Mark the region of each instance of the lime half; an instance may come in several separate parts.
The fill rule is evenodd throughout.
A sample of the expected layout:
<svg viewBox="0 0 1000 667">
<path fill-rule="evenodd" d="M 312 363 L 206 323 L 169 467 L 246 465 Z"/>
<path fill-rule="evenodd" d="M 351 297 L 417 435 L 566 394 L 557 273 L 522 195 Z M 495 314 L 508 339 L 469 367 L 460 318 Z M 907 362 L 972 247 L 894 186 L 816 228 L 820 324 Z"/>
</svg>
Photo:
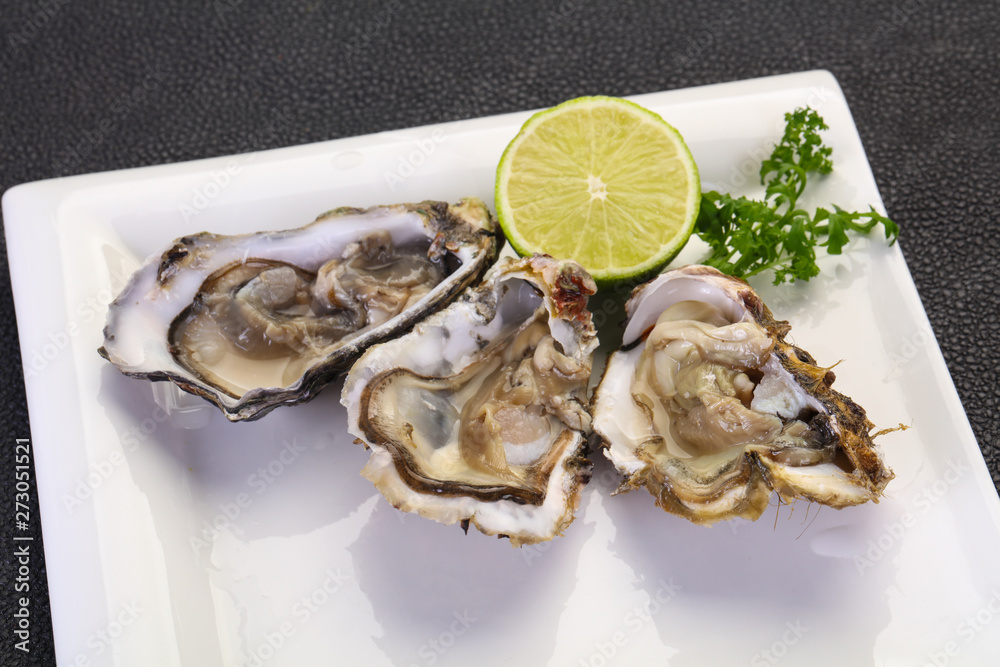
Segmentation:
<svg viewBox="0 0 1000 667">
<path fill-rule="evenodd" d="M 625 99 L 601 96 L 576 98 L 532 116 L 505 150 L 498 167 L 495 196 L 498 219 L 511 245 L 521 255 L 539 252 L 579 262 L 602 288 L 626 281 L 635 281 L 659 270 L 677 255 L 689 238 L 699 210 L 700 182 L 696 164 L 681 135 L 658 115 Z"/>
</svg>

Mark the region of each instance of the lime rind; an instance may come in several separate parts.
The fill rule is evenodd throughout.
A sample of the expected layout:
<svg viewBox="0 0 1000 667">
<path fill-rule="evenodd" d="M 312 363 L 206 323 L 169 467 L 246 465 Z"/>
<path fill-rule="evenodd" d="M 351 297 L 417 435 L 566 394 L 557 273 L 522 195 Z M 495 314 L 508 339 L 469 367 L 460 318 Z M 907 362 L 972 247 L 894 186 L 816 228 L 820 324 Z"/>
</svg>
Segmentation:
<svg viewBox="0 0 1000 667">
<path fill-rule="evenodd" d="M 604 288 L 623 282 L 633 282 L 656 273 L 676 257 L 687 242 L 693 230 L 700 204 L 701 192 L 698 168 L 683 138 L 678 131 L 658 114 L 629 100 L 606 96 L 587 96 L 573 99 L 553 107 L 536 112 L 525 123 L 503 152 L 498 166 L 495 184 L 495 202 L 498 220 L 513 249 L 522 256 L 547 250 L 527 240 L 511 219 L 511 204 L 507 187 L 509 181 L 512 156 L 519 150 L 526 139 L 537 136 L 538 127 L 544 122 L 571 109 L 612 108 L 654 125 L 677 149 L 674 158 L 680 161 L 680 166 L 687 174 L 688 187 L 684 197 L 685 209 L 680 217 L 682 224 L 667 243 L 660 245 L 655 252 L 646 252 L 647 259 L 626 266 L 604 269 L 587 267 L 599 287 Z M 567 154 L 565 162 L 568 172 L 579 163 Z M 551 141 L 556 151 L 561 150 L 557 142 Z M 552 173 L 554 179 L 564 174 Z M 575 239 L 579 246 L 585 239 Z M 579 259 L 570 255 L 567 259 Z M 644 226 L 641 221 L 636 228 Z M 622 145 L 615 150 L 622 151 Z"/>
</svg>

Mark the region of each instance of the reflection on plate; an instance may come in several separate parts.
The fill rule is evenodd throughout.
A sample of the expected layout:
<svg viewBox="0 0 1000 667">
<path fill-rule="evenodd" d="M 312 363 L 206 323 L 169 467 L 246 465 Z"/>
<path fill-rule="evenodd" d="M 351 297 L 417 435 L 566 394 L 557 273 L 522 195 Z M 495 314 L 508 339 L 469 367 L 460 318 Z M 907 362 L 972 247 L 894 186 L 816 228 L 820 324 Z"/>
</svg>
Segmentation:
<svg viewBox="0 0 1000 667">
<path fill-rule="evenodd" d="M 771 508 L 761 520 L 699 527 L 658 510 L 643 491 L 614 497 L 615 473 L 599 455 L 575 523 L 554 542 L 523 548 L 394 511 L 358 473 L 368 456 L 347 434 L 337 384 L 309 404 L 277 410 L 259 422 L 230 425 L 220 413 L 168 388 L 126 378 L 96 355 L 107 304 L 139 261 L 177 236 L 203 229 L 227 233 L 296 226 L 335 206 L 479 196 L 490 202 L 496 161 L 529 112 L 233 157 L 34 183 L 7 192 L 4 213 L 28 394 L 58 660 L 113 665 L 494 664 L 569 665 L 842 664 L 979 664 L 1000 652 L 1000 635 L 989 623 L 1000 611 L 1000 504 L 898 248 L 863 239 L 849 256 L 823 259 L 823 275 L 806 285 L 754 284 L 778 317 L 792 320 L 795 342 L 838 369 L 837 388 L 862 404 L 879 427 L 905 423 L 914 428 L 879 439 L 896 477 L 882 503 L 838 511 L 800 504 Z M 843 94 L 829 72 L 806 73 L 635 97 L 681 130 L 698 161 L 705 188 L 754 193 L 756 166 L 782 132 L 784 112 L 808 103 L 824 115 L 837 169 L 802 203 L 861 207 L 881 203 Z M 619 303 L 598 298 L 591 305 L 610 339 Z M 699 259 L 701 249 L 693 242 L 674 265 Z M 30 268 L 39 263 L 53 268 L 41 280 Z"/>
</svg>

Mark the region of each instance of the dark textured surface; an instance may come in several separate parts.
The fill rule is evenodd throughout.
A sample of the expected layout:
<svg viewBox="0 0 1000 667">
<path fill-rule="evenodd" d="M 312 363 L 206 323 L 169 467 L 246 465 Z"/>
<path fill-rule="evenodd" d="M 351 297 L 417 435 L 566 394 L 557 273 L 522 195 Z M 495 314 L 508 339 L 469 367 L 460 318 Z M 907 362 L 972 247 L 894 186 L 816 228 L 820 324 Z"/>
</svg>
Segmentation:
<svg viewBox="0 0 1000 667">
<path fill-rule="evenodd" d="M 0 193 L 17 184 L 58 176 L 182 161 L 545 106 L 586 93 L 627 95 L 818 68 L 832 70 L 848 99 L 888 212 L 900 224 L 907 261 L 995 483 L 1000 484 L 1000 316 L 996 255 L 1000 254 L 998 119 L 1000 96 L 1000 14 L 990 3 L 905 1 L 893 4 L 808 2 L 608 2 L 593 0 L 329 3 L 294 1 L 267 5 L 233 0 L 197 3 L 71 3 L 66 0 L 4 2 L 0 16 Z M 45 665 L 54 663 L 37 510 L 32 497 L 32 639 L 30 655 L 12 652 L 13 572 L 14 439 L 29 434 L 14 313 L 4 250 L 0 274 L 3 434 L 0 456 L 0 501 L 7 510 L 2 522 L 1 663 Z"/>
</svg>

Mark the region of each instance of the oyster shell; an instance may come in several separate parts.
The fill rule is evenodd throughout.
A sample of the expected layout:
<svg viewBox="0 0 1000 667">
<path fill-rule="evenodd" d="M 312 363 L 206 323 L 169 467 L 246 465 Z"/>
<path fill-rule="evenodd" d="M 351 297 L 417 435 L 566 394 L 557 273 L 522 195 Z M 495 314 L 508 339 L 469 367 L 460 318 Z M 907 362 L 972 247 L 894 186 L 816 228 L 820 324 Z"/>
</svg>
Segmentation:
<svg viewBox="0 0 1000 667">
<path fill-rule="evenodd" d="M 362 472 L 396 508 L 449 524 L 474 525 L 485 534 L 507 536 L 515 546 L 547 540 L 559 534 L 572 522 L 581 489 L 589 479 L 591 464 L 585 457 L 586 437 L 590 429 L 587 390 L 597 338 L 585 301 L 596 290 L 592 279 L 577 263 L 538 256 L 520 259 L 501 258 L 478 287 L 468 290 L 459 300 L 418 324 L 410 333 L 369 349 L 349 371 L 341 399 L 348 411 L 349 430 L 373 451 Z"/>
<path fill-rule="evenodd" d="M 444 305 L 480 276 L 495 261 L 500 243 L 495 223 L 482 201 L 471 197 L 454 205 L 438 202 L 373 207 L 368 209 L 340 208 L 322 215 L 314 222 L 299 229 L 229 236 L 202 233 L 177 239 L 164 253 L 150 257 L 109 307 L 101 354 L 128 376 L 168 381 L 215 404 L 233 421 L 257 419 L 279 405 L 307 401 L 370 345 L 405 330 L 421 318 Z"/>
<path fill-rule="evenodd" d="M 689 266 L 663 274 L 636 290 L 625 307 L 628 317 L 621 349 L 612 354 L 593 398 L 594 431 L 604 440 L 605 454 L 625 477 L 622 490 L 645 486 L 663 509 L 702 524 L 737 517 L 756 520 L 766 508 L 772 489 L 785 501 L 801 498 L 838 508 L 875 501 L 892 478 L 869 434 L 873 426 L 860 406 L 831 388 L 835 373 L 818 365 L 809 353 L 784 341 L 790 324 L 776 319 L 748 284 L 705 266 Z"/>
</svg>

